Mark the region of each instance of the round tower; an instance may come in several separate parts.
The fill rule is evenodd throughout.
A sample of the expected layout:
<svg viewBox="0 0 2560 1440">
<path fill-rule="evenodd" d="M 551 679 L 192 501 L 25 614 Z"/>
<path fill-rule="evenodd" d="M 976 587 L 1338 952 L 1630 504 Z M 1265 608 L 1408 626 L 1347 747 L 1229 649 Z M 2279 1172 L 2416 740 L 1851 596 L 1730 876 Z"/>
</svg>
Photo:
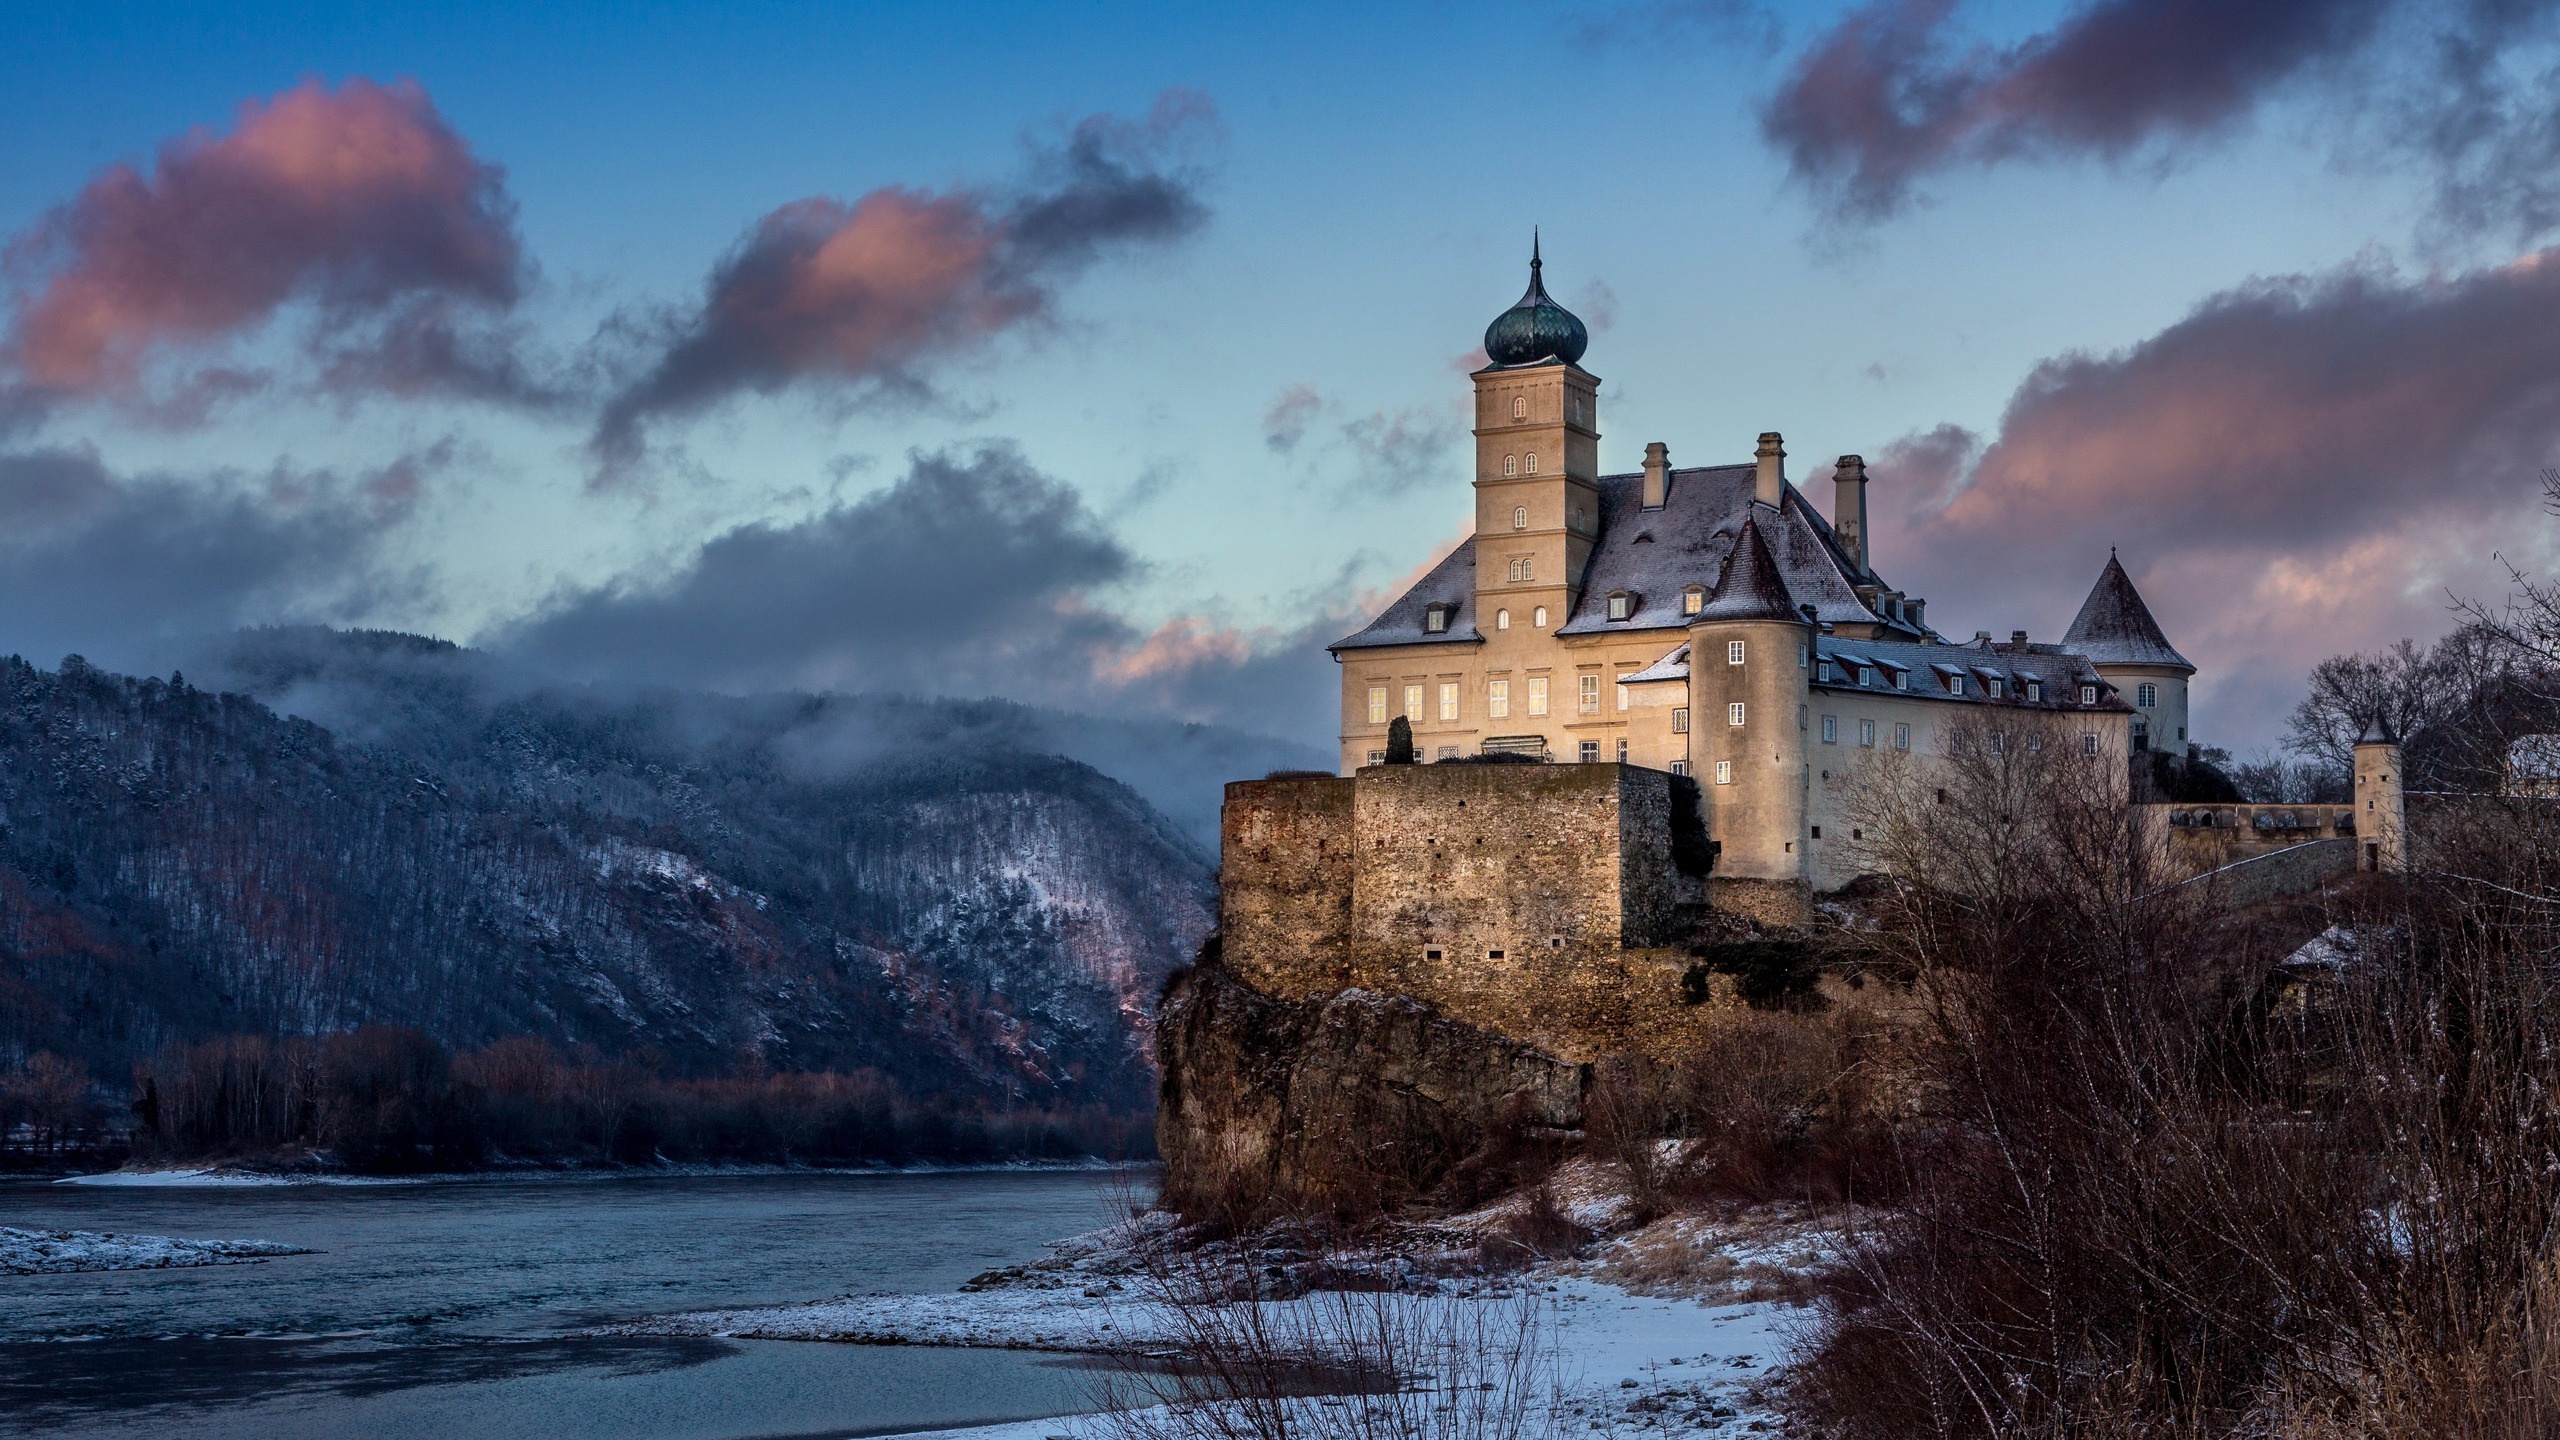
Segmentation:
<svg viewBox="0 0 2560 1440">
<path fill-rule="evenodd" d="M 2401 749 L 2388 724 L 2377 715 L 2368 722 L 2354 745 L 2353 799 L 2358 852 L 2357 869 L 2373 873 L 2406 874 L 2409 865 Z"/>
<path fill-rule="evenodd" d="M 1737 536 L 1715 590 L 1690 626 L 1691 764 L 1702 789 L 1710 834 L 1719 847 L 1714 879 L 1802 883 L 1807 873 L 1806 651 L 1813 631 L 1793 600 L 1761 530 L 1763 519 L 1774 522 L 1776 513 L 1755 504 Z"/>
</svg>

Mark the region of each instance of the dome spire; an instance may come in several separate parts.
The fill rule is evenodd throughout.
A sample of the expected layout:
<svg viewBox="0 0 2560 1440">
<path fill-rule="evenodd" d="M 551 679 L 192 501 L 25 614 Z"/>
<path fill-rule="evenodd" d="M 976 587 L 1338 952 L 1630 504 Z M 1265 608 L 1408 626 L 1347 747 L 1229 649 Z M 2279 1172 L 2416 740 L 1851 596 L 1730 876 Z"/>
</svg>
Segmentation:
<svg viewBox="0 0 2560 1440">
<path fill-rule="evenodd" d="M 1524 366 L 1555 361 L 1577 363 L 1588 346 L 1588 333 L 1583 323 L 1551 298 L 1543 288 L 1541 235 L 1534 226 L 1529 285 L 1519 301 L 1490 324 L 1485 336 L 1485 351 L 1496 367 Z"/>
</svg>

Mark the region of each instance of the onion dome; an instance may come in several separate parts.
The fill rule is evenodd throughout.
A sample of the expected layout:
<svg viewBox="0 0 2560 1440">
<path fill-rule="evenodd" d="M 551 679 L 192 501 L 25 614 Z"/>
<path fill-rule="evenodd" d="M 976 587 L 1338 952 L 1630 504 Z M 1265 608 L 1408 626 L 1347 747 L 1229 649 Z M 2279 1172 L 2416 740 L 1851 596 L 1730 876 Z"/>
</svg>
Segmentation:
<svg viewBox="0 0 2560 1440">
<path fill-rule="evenodd" d="M 1520 301 L 1495 319 L 1484 334 L 1484 350 L 1494 366 L 1507 368 L 1557 361 L 1577 363 L 1588 346 L 1588 333 L 1583 322 L 1552 300 L 1543 289 L 1537 240 L 1534 236 L 1529 286 Z"/>
</svg>

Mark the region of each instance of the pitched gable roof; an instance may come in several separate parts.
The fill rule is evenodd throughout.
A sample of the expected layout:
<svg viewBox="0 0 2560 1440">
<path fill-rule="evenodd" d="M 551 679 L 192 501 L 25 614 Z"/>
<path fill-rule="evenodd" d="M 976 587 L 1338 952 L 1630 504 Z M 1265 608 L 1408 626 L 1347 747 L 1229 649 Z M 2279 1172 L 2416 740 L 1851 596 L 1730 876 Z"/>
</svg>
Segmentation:
<svg viewBox="0 0 2560 1440">
<path fill-rule="evenodd" d="M 1747 515 L 1715 588 L 1696 619 L 1700 621 L 1777 620 L 1805 623 L 1759 525 L 1761 507 L 1755 505 Z"/>
<path fill-rule="evenodd" d="M 2147 664 L 2178 667 L 2191 674 L 2196 670 L 2168 641 L 2112 549 L 2109 560 L 2065 635 L 2064 646 L 2098 664 Z"/>
</svg>

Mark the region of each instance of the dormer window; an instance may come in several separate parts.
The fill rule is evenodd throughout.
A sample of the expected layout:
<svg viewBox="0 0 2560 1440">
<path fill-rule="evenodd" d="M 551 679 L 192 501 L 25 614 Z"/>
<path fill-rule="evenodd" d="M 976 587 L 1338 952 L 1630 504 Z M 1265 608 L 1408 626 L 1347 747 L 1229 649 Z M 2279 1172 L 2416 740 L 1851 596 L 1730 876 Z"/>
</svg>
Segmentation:
<svg viewBox="0 0 2560 1440">
<path fill-rule="evenodd" d="M 2080 703 L 2084 705 L 2094 705 L 2098 699 L 2098 686 L 2085 684 L 2080 687 Z"/>
<path fill-rule="evenodd" d="M 2031 678 L 2025 682 L 2026 688 L 2026 698 L 2031 703 L 2041 703 L 2043 687 L 2041 680 Z"/>
<path fill-rule="evenodd" d="M 1965 678 L 1961 675 L 1949 675 L 1945 677 L 1946 683 L 1946 692 L 1951 696 L 1963 696 L 1966 692 Z"/>
<path fill-rule="evenodd" d="M 1453 606 L 1441 603 L 1434 603 L 1426 606 L 1424 618 L 1424 632 L 1434 634 L 1445 633 L 1449 627 Z"/>
<path fill-rule="evenodd" d="M 1909 690 L 1909 677 L 1907 672 L 1901 671 L 1894 671 L 1892 678 L 1893 688 L 1900 690 Z"/>
<path fill-rule="evenodd" d="M 1512 519 L 1512 529 L 1517 530 L 1525 530 L 1528 525 L 1527 511 L 1525 506 L 1515 507 Z"/>
<path fill-rule="evenodd" d="M 1871 686 L 1875 684 L 1876 672 L 1872 667 L 1861 666 L 1858 670 L 1858 684 L 1862 686 Z"/>
<path fill-rule="evenodd" d="M 1997 700 L 2005 697 L 2005 684 L 2002 678 L 1992 677 L 1986 681 L 1989 698 Z"/>
<path fill-rule="evenodd" d="M 1636 597 L 1628 591 L 1614 591 L 1607 598 L 1607 618 L 1612 621 L 1623 621 L 1630 618 L 1636 607 Z"/>
<path fill-rule="evenodd" d="M 1702 587 L 1692 585 L 1684 589 L 1682 597 L 1682 614 L 1694 616 L 1702 611 L 1706 593 Z"/>
<path fill-rule="evenodd" d="M 1516 421 L 1525 420 L 1527 415 L 1527 404 L 1525 395 L 1514 395 L 1511 406 L 1512 418 Z"/>
<path fill-rule="evenodd" d="M 1816 678 L 1818 682 L 1827 683 L 1833 679 L 1833 668 L 1831 662 L 1827 660 L 1821 660 L 1816 663 Z"/>
</svg>

